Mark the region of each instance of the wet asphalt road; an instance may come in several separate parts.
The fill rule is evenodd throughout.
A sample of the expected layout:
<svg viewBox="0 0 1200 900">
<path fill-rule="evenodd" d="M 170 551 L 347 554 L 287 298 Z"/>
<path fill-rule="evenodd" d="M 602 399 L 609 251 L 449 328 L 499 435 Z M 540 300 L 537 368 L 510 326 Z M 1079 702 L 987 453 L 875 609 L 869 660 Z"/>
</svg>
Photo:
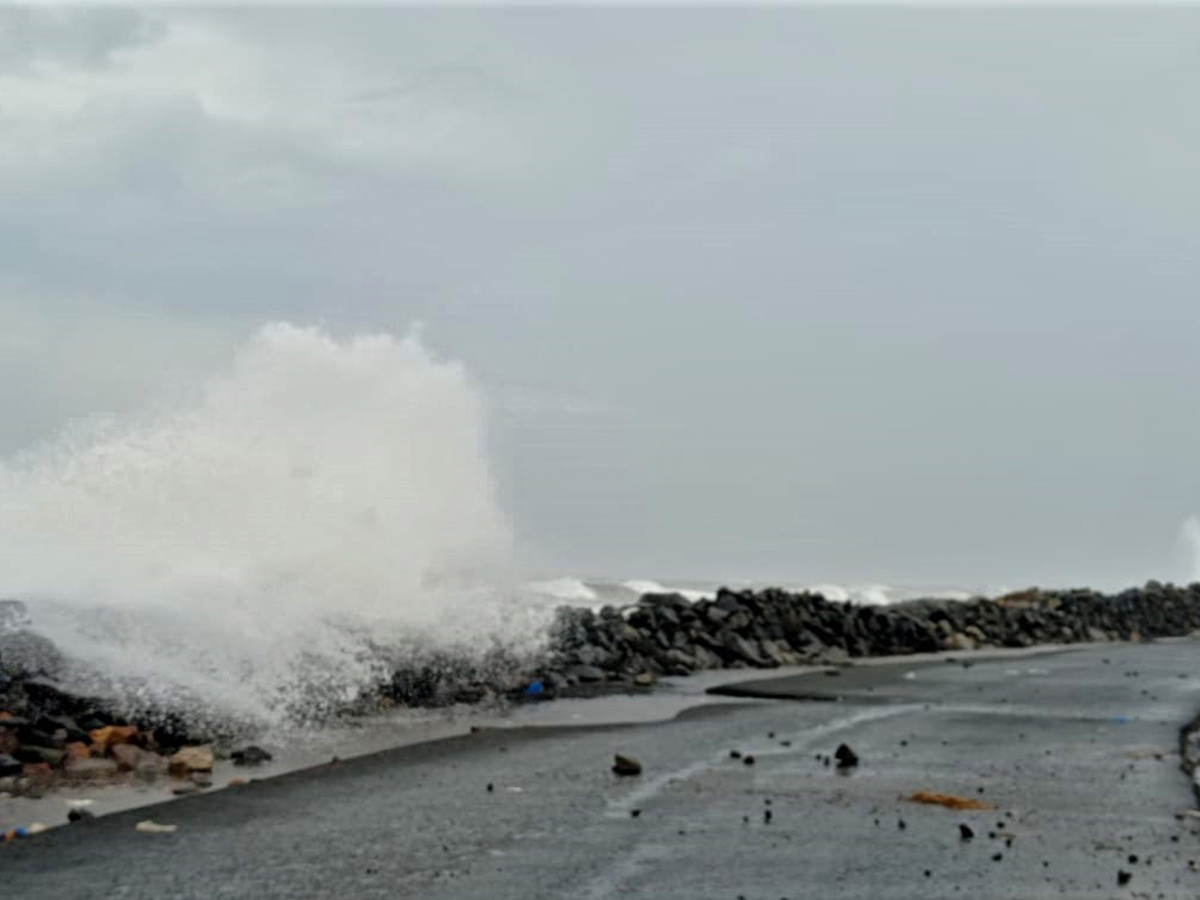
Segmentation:
<svg viewBox="0 0 1200 900">
<path fill-rule="evenodd" d="M 590 728 L 497 730 L 389 752 L 61 829 L 0 848 L 0 896 L 19 898 L 520 898 L 802 898 L 1099 897 L 1194 898 L 1200 895 L 1200 820 L 1180 812 L 1196 804 L 1177 756 L 1177 728 L 1200 708 L 1200 644 L 1184 643 L 1095 647 L 1015 659 L 958 663 L 856 667 L 834 677 L 817 674 L 757 686 L 776 695 L 841 697 L 840 703 L 789 700 L 703 707 L 663 724 Z M 901 800 L 920 788 L 963 795 L 997 804 L 995 810 L 960 812 Z M 845 741 L 855 749 L 862 764 L 847 776 L 818 760 Z M 646 766 L 640 778 L 618 779 L 609 772 L 614 751 L 634 756 Z M 136 834 L 133 824 L 146 817 L 179 826 L 174 835 Z M 755 756 L 754 765 L 730 757 L 731 749 Z M 962 841 L 959 823 L 969 824 L 977 837 Z"/>
</svg>

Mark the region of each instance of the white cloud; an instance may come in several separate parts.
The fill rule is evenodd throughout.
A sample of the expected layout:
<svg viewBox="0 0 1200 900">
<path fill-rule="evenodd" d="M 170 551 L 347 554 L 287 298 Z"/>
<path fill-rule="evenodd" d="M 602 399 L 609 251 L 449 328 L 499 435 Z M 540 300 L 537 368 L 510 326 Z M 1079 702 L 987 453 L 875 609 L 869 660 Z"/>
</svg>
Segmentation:
<svg viewBox="0 0 1200 900">
<path fill-rule="evenodd" d="M 279 34 L 266 40 L 254 29 L 254 16 L 160 13 L 139 19 L 120 13 L 122 28 L 87 52 L 77 48 L 96 17 L 70 18 L 71 29 L 46 25 L 59 22 L 56 13 L 0 10 L 7 34 L 26 35 L 32 42 L 27 65 L 0 70 L 0 189 L 28 198 L 42 188 L 61 196 L 68 190 L 106 190 L 116 184 L 134 193 L 150 191 L 158 204 L 185 202 L 236 212 L 289 211 L 305 204 L 335 203 L 370 180 L 389 177 L 476 178 L 525 161 L 519 110 L 495 102 L 501 81 L 479 64 L 461 61 L 453 48 L 431 48 L 417 38 L 392 47 L 390 58 L 371 53 L 365 60 L 352 32 L 325 41 L 319 28 Z M 102 23 L 117 11 L 97 12 Z"/>
</svg>

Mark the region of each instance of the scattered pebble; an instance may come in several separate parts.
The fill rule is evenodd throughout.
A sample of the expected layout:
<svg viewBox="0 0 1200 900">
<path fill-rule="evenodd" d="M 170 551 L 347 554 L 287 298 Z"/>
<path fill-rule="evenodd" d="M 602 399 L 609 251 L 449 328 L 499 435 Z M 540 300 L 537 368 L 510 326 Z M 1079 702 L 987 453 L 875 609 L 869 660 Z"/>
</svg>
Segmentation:
<svg viewBox="0 0 1200 900">
<path fill-rule="evenodd" d="M 612 769 L 613 773 L 619 776 L 625 777 L 636 776 L 642 774 L 642 765 L 635 759 L 618 754 L 613 757 L 615 761 Z"/>
</svg>

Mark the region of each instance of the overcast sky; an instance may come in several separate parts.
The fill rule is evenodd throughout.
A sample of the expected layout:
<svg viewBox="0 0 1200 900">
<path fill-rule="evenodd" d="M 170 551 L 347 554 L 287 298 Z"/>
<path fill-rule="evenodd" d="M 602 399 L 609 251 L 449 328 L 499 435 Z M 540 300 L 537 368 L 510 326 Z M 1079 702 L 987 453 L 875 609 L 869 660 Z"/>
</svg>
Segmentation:
<svg viewBox="0 0 1200 900">
<path fill-rule="evenodd" d="M 282 318 L 345 333 L 423 325 L 435 352 L 464 361 L 490 399 L 492 455 L 501 496 L 525 552 L 548 572 L 670 578 L 830 580 L 978 586 L 1085 582 L 1106 585 L 1191 575 L 1179 529 L 1200 504 L 1200 10 L 473 10 L 353 9 L 0 11 L 0 452 L 13 452 L 86 412 L 126 409 L 216 366 L 262 321 Z"/>
</svg>

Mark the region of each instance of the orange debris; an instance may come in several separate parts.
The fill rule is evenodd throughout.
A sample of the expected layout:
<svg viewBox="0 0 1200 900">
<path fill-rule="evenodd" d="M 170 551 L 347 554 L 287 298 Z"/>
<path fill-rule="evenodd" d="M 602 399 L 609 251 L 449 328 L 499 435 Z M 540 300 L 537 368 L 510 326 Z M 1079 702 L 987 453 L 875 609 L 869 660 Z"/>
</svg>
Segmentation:
<svg viewBox="0 0 1200 900">
<path fill-rule="evenodd" d="M 906 798 L 910 802 L 942 806 L 950 809 L 967 810 L 984 810 L 996 808 L 993 805 L 979 800 L 924 790 L 920 790 Z"/>
<path fill-rule="evenodd" d="M 120 744 L 131 743 L 138 734 L 137 728 L 133 726 L 106 726 L 89 733 L 94 744 L 104 750 Z"/>
</svg>

